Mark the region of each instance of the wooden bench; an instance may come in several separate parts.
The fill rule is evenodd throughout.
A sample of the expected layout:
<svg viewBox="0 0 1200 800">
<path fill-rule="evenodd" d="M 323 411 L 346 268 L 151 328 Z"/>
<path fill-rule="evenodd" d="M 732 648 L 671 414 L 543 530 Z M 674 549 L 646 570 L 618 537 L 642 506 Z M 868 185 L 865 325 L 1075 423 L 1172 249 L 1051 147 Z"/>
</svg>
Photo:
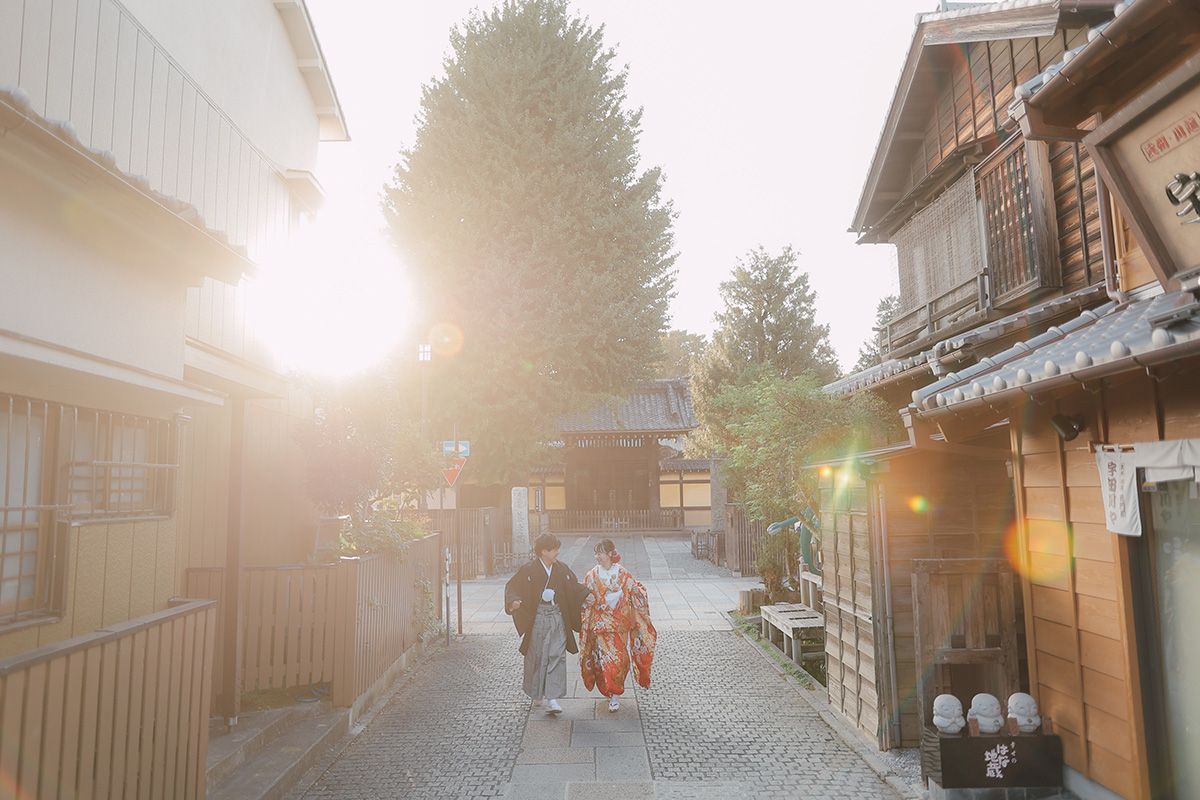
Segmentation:
<svg viewBox="0 0 1200 800">
<path fill-rule="evenodd" d="M 824 616 L 801 603 L 784 603 L 760 607 L 762 636 L 781 648 L 785 655 L 798 664 L 811 660 L 818 660 L 824 657 Z"/>
</svg>

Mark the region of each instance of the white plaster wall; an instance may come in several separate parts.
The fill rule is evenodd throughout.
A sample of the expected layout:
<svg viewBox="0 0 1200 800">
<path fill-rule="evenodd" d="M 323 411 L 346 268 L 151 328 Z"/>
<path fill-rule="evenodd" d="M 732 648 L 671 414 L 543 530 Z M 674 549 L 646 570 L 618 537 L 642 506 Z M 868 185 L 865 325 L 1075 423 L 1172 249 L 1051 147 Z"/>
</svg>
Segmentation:
<svg viewBox="0 0 1200 800">
<path fill-rule="evenodd" d="M 312 170 L 317 162 L 318 124 L 314 104 L 296 62 L 296 58 L 281 18 L 271 0 L 124 0 L 124 5 L 256 146 L 282 167 Z"/>
<path fill-rule="evenodd" d="M 162 272 L 132 266 L 120 256 L 131 245 L 109 230 L 96 229 L 91 248 L 59 228 L 40 225 L 0 204 L 0 242 L 4 243 L 0 266 L 0 328 L 176 379 L 183 379 L 183 338 L 185 293 L 169 264 L 162 264 Z"/>
</svg>

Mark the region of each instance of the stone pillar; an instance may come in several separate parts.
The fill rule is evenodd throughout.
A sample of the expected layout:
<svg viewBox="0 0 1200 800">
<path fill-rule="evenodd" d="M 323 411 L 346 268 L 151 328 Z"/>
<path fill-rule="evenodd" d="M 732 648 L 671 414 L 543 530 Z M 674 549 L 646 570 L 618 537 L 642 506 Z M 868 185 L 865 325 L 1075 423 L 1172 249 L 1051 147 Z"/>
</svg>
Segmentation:
<svg viewBox="0 0 1200 800">
<path fill-rule="evenodd" d="M 528 487 L 512 487 L 511 493 L 512 525 L 513 534 L 512 553 L 522 556 L 530 552 L 531 546 L 529 526 L 529 492 Z"/>
</svg>

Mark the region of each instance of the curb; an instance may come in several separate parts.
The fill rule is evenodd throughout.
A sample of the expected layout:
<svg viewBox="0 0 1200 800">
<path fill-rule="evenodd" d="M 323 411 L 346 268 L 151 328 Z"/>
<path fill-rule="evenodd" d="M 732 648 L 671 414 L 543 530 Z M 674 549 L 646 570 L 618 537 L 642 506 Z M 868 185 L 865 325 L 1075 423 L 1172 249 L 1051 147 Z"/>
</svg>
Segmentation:
<svg viewBox="0 0 1200 800">
<path fill-rule="evenodd" d="M 839 718 L 819 695 L 818 690 L 806 688 L 793 676 L 783 669 L 778 661 L 761 647 L 757 638 L 751 641 L 747 633 L 739 629 L 728 612 L 722 612 L 731 624 L 732 632 L 775 668 L 783 679 L 855 753 L 885 782 L 905 800 L 921 800 L 928 797 L 928 793 L 924 788 L 912 785 L 881 760 L 871 745 Z M 818 686 L 815 678 L 809 678 Z"/>
</svg>

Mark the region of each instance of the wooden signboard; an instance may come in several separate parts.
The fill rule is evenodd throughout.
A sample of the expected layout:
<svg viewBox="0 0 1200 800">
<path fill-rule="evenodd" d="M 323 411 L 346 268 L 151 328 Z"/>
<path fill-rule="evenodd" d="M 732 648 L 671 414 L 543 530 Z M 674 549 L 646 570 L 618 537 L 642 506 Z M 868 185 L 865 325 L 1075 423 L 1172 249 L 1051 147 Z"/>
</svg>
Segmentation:
<svg viewBox="0 0 1200 800">
<path fill-rule="evenodd" d="M 1170 290 L 1171 277 L 1200 263 L 1200 56 L 1193 57 L 1084 138 L 1105 183 L 1112 189 L 1114 197 L 1145 253 L 1157 278 Z"/>
</svg>

